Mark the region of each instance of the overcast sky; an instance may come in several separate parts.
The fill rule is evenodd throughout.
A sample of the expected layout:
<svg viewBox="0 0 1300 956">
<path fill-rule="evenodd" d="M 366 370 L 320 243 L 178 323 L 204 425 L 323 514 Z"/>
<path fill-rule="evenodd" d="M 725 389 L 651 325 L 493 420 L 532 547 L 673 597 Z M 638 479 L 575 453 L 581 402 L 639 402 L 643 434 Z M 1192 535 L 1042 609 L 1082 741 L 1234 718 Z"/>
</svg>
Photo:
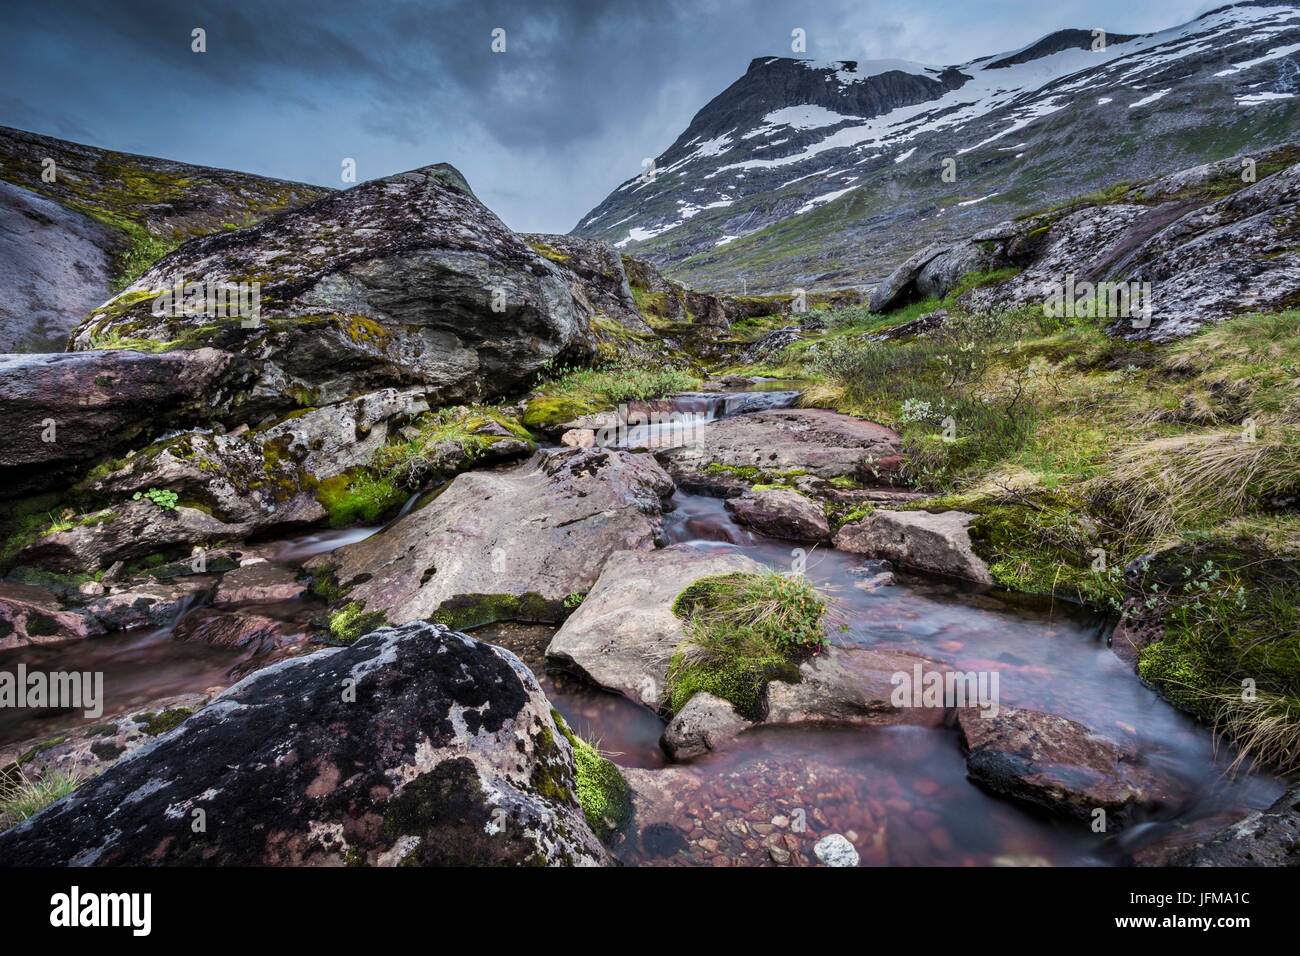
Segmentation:
<svg viewBox="0 0 1300 956">
<path fill-rule="evenodd" d="M 1021 47 L 1060 27 L 1104 28 L 1113 33 L 1148 32 L 1172 26 L 1223 4 L 1193 0 L 796 0 L 527 0 L 415 0 L 408 2 L 237 0 L 5 0 L 0 46 L 0 123 L 109 148 L 339 187 L 342 159 L 354 158 L 362 181 L 439 161 L 458 166 L 482 200 L 518 231 L 567 232 L 616 185 L 640 171 L 642 159 L 664 151 L 705 103 L 741 75 L 753 57 L 791 54 L 791 30 L 806 30 L 808 56 L 820 59 L 906 58 L 942 66 Z M 191 52 L 191 30 L 205 29 L 207 53 Z M 492 52 L 492 30 L 505 29 L 505 53 Z"/>
</svg>

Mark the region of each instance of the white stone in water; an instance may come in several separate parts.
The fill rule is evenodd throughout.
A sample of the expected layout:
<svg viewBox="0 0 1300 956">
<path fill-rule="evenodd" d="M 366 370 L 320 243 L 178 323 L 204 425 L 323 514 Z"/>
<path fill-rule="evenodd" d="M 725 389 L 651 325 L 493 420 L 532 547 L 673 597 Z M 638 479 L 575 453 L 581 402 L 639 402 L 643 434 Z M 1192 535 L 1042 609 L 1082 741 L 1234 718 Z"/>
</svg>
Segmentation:
<svg viewBox="0 0 1300 956">
<path fill-rule="evenodd" d="M 820 839 L 814 846 L 814 852 L 818 859 L 829 867 L 854 867 L 859 864 L 860 858 L 856 849 L 845 836 L 838 833 L 834 833 Z"/>
</svg>

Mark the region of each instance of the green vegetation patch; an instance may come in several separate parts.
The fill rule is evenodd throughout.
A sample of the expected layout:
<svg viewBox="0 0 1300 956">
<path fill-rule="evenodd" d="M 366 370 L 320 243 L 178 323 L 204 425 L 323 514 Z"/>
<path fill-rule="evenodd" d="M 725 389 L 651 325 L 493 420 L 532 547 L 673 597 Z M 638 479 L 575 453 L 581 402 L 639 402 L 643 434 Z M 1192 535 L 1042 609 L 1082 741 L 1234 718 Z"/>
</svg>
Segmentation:
<svg viewBox="0 0 1300 956">
<path fill-rule="evenodd" d="M 666 707 L 675 716 L 697 692 L 705 691 L 730 701 L 740 714 L 753 722 L 765 717 L 767 684 L 774 679 L 797 683 L 799 663 L 826 643 L 824 621 L 830 604 L 827 598 L 801 576 L 764 571 L 752 573 L 739 572 L 702 578 L 691 584 L 674 600 L 673 611 L 684 623 L 689 635 L 670 660 Z"/>
<path fill-rule="evenodd" d="M 575 760 L 575 786 L 577 800 L 591 826 L 602 840 L 607 840 L 631 819 L 632 807 L 628 786 L 617 766 L 600 755 L 599 748 L 583 740 L 570 730 L 559 713 L 552 708 L 551 716 L 560 732 L 572 746 Z"/>
</svg>

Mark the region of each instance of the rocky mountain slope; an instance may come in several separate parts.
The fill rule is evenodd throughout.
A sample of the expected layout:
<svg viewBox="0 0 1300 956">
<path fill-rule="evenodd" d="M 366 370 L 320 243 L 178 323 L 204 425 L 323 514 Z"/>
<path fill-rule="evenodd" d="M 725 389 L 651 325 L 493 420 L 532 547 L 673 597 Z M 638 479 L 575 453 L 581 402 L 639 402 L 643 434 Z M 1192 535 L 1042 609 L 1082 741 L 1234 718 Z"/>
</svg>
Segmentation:
<svg viewBox="0 0 1300 956">
<path fill-rule="evenodd" d="M 1214 10 L 1182 26 L 1143 36 L 1108 35 L 1104 49 L 1095 50 L 1092 30 L 1062 30 L 1020 50 L 944 67 L 892 60 L 830 63 L 777 57 L 755 58 L 745 75 L 703 108 L 675 143 L 655 160 L 654 172 L 629 179 L 580 221 L 573 234 L 606 241 L 664 267 L 670 275 L 697 289 L 770 291 L 871 284 L 917 249 L 1089 191 L 1267 147 L 1288 139 L 1300 120 L 1300 11 L 1294 4 L 1246 3 Z M 945 160 L 952 160 L 950 182 L 943 178 Z"/>
<path fill-rule="evenodd" d="M 102 149 L 0 126 L 0 282 L 8 293 L 0 304 L 0 350 L 61 351 L 67 333 L 93 307 L 169 249 L 192 237 L 253 224 L 278 211 L 294 208 L 331 192 L 321 187 Z"/>
</svg>

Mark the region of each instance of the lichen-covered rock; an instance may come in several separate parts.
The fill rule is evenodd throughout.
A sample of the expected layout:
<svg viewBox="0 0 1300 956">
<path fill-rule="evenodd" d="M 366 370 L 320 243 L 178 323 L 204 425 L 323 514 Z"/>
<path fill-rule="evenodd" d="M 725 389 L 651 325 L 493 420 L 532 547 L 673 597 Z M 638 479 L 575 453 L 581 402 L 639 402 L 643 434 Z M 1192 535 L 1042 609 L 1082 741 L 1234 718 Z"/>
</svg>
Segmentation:
<svg viewBox="0 0 1300 956">
<path fill-rule="evenodd" d="M 639 310 L 631 289 L 620 253 L 607 244 L 574 236 L 545 234 L 524 234 L 519 237 L 537 252 L 555 264 L 565 273 L 574 296 L 592 316 L 603 316 L 629 332 L 648 336 L 652 331 Z M 626 337 L 618 337 L 623 343 Z"/>
<path fill-rule="evenodd" d="M 165 509 L 144 498 L 83 516 L 74 527 L 47 534 L 26 545 L 18 554 L 17 562 L 22 565 L 42 568 L 62 573 L 90 573 L 120 561 L 136 561 L 153 554 L 181 551 L 244 538 L 257 526 L 251 522 L 225 522 L 197 508 L 182 506 Z"/>
<path fill-rule="evenodd" d="M 205 705 L 211 697 L 205 694 L 183 694 L 155 700 L 95 723 L 66 730 L 51 738 L 48 733 L 40 738 L 0 746 L 0 781 L 19 772 L 29 780 L 36 781 L 53 772 L 87 778 L 96 775 L 125 755 L 171 729 Z"/>
<path fill-rule="evenodd" d="M 512 653 L 428 623 L 376 630 L 351 646 L 277 663 L 241 681 L 173 730 L 137 750 L 45 811 L 0 836 L 0 860 L 7 865 L 600 865 L 609 860 L 576 799 L 573 749 L 554 722 L 549 703 L 529 670 Z"/>
<path fill-rule="evenodd" d="M 269 425 L 252 429 L 240 428 L 224 434 L 198 429 L 167 437 L 124 458 L 104 475 L 93 474 L 79 489 L 88 495 L 107 500 L 129 500 L 134 493 L 157 487 L 176 492 L 182 502 L 198 505 L 220 521 L 258 531 L 280 526 L 308 525 L 324 519 L 329 512 L 321 498 L 330 499 L 323 483 L 347 484 L 349 474 L 368 463 L 404 422 L 429 409 L 420 391 L 384 389 L 334 404 L 290 414 Z"/>
<path fill-rule="evenodd" d="M 1020 270 L 1012 277 L 966 293 L 962 299 L 973 308 L 1039 307 L 1068 298 L 1067 279 L 1091 310 L 1093 302 L 1083 283 L 1150 284 L 1150 313 L 1131 308 L 1123 315 L 1119 298 L 1112 306 L 1110 291 L 1100 293 L 1108 334 L 1134 340 L 1170 341 L 1245 312 L 1278 310 L 1292 306 L 1300 295 L 1300 255 L 1295 251 L 1294 236 L 1300 217 L 1300 164 L 1288 165 L 1248 185 L 1242 180 L 1243 160 L 1268 166 L 1294 162 L 1295 144 L 1199 166 L 1121 191 L 1113 202 L 1086 201 L 1044 215 L 998 224 L 953 245 L 931 245 L 897 267 L 872 295 L 871 309 L 882 312 L 915 299 L 948 294 L 969 274 L 1008 268 Z"/>
<path fill-rule="evenodd" d="M 894 511 L 879 509 L 858 521 L 847 524 L 836 533 L 833 543 L 837 549 L 889 560 L 914 569 L 957 577 L 983 584 L 993 583 L 987 564 L 973 552 L 967 527 L 976 516 L 955 510 L 934 514 L 923 511 Z"/>
<path fill-rule="evenodd" d="M 248 228 L 194 239 L 158 261 L 118 297 L 94 311 L 72 335 L 72 348 L 87 349 L 100 337 L 143 338 L 180 348 L 212 341 L 258 360 L 258 375 L 247 387 L 267 400 L 278 397 L 284 411 L 301 404 L 333 403 L 360 392 L 419 385 L 428 389 L 433 404 L 442 406 L 516 391 L 552 358 L 578 358 L 592 353 L 587 313 L 577 304 L 560 269 L 523 242 L 475 198 L 458 172 L 446 165 L 434 165 L 362 184 Z M 259 283 L 259 320 L 210 314 L 154 315 L 156 298 L 177 284 Z"/>
<path fill-rule="evenodd" d="M 342 600 L 363 603 L 368 611 L 382 611 L 392 624 L 432 617 L 463 628 L 506 619 L 554 621 L 563 618 L 565 599 L 592 586 L 609 554 L 624 550 L 648 550 L 663 542 L 662 508 L 673 489 L 672 481 L 651 456 L 598 448 L 571 448 L 540 455 L 511 470 L 470 472 L 458 476 L 428 504 L 409 513 L 376 535 L 312 559 L 306 566 L 331 579 Z"/>
<path fill-rule="evenodd" d="M 328 194 L 327 188 L 107 150 L 0 126 L 0 300 L 0 351 L 62 351 L 69 332 L 137 265 L 142 256 L 197 235 L 245 225 Z"/>
<path fill-rule="evenodd" d="M 830 541 L 831 533 L 824 508 L 817 502 L 792 489 L 780 488 L 770 488 L 749 492 L 726 501 L 726 507 L 736 521 L 762 534 L 793 541 Z"/>
<path fill-rule="evenodd" d="M 734 416 L 705 425 L 699 441 L 659 453 L 660 459 L 677 480 L 692 481 L 712 470 L 744 470 L 772 475 L 806 472 L 826 478 L 846 476 L 872 480 L 895 473 L 901 465 L 899 435 L 884 426 L 823 409 L 777 409 Z"/>
<path fill-rule="evenodd" d="M 674 545 L 658 550 L 624 551 L 609 555 L 600 576 L 575 613 L 567 619 L 546 648 L 549 661 L 574 670 L 607 689 L 614 690 L 653 709 L 659 709 L 664 695 L 670 658 L 688 635 L 671 607 L 679 594 L 699 578 L 739 571 L 759 572 L 762 566 L 747 556 L 729 552 L 711 553 L 686 545 Z"/>
<path fill-rule="evenodd" d="M 1093 823 L 1096 810 L 1103 810 L 1121 824 L 1133 808 L 1154 806 L 1177 798 L 1179 784 L 1143 762 L 1135 753 L 1099 736 L 1080 723 L 1055 715 L 1002 706 L 995 716 L 983 716 L 975 708 L 959 708 L 956 721 L 967 756 L 968 772 L 972 777 L 997 792 L 1085 822 Z"/>
</svg>

